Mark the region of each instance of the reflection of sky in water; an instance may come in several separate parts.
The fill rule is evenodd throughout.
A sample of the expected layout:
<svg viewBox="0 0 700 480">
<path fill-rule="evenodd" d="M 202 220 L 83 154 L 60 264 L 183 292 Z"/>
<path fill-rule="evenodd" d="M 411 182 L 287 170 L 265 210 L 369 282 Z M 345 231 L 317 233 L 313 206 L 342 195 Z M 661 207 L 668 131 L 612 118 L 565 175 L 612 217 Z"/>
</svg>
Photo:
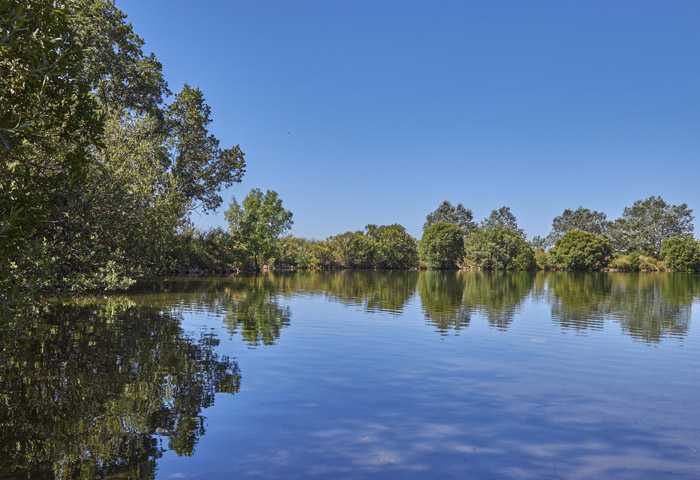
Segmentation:
<svg viewBox="0 0 700 480">
<path fill-rule="evenodd" d="M 459 285 L 420 284 L 398 301 L 391 297 L 388 312 L 369 304 L 366 298 L 313 289 L 275 291 L 269 299 L 290 315 L 272 345 L 253 344 L 226 325 L 226 309 L 190 309 L 183 318 L 186 330 L 213 329 L 222 340 L 218 352 L 237 358 L 242 374 L 241 391 L 234 396 L 219 395 L 214 406 L 205 411 L 207 429 L 190 458 L 167 453 L 157 464 L 160 478 L 379 478 L 580 479 L 697 478 L 700 469 L 700 344 L 698 284 L 674 286 L 615 283 L 599 286 L 551 277 L 541 282 L 512 283 L 500 292 L 490 286 L 467 285 L 479 278 L 463 279 Z"/>
</svg>

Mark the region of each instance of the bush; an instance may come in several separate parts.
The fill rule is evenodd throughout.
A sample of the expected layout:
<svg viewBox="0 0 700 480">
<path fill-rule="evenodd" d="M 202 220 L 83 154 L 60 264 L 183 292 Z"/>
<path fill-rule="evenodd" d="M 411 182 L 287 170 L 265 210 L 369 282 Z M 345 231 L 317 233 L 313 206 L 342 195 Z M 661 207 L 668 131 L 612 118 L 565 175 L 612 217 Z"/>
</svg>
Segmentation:
<svg viewBox="0 0 700 480">
<path fill-rule="evenodd" d="M 537 268 L 541 270 L 547 271 L 552 269 L 551 259 L 549 254 L 543 248 L 539 248 L 534 251 L 535 261 Z"/>
<path fill-rule="evenodd" d="M 418 263 L 418 253 L 416 240 L 412 236 L 408 234 L 403 226 L 396 224 L 383 226 L 369 225 L 366 228 L 366 236 L 372 241 L 373 255 L 373 264 L 376 269 L 411 269 L 416 267 Z"/>
<path fill-rule="evenodd" d="M 561 270 L 584 271 L 598 271 L 607 267 L 610 260 L 611 252 L 611 246 L 609 240 L 603 236 L 578 230 L 573 230 L 566 233 L 561 239 L 557 241 L 551 253 L 553 263 L 556 268 Z"/>
<path fill-rule="evenodd" d="M 489 227 L 479 229 L 471 233 L 465 243 L 465 251 L 464 264 L 471 268 L 486 270 L 529 271 L 535 269 L 537 265 L 534 252 L 528 242 L 516 231 L 502 227 Z"/>
<path fill-rule="evenodd" d="M 666 270 L 665 263 L 662 261 L 650 256 L 644 255 L 638 255 L 638 270 L 642 272 L 657 272 Z"/>
<path fill-rule="evenodd" d="M 460 260 L 464 253 L 464 242 L 462 230 L 456 225 L 443 222 L 437 222 L 425 228 L 423 234 L 419 247 L 421 260 L 431 269 L 456 269 Z"/>
<path fill-rule="evenodd" d="M 675 271 L 682 271 L 686 272 L 693 271 L 700 271 L 700 243 L 691 236 L 675 236 L 663 240 L 661 248 L 661 257 L 664 261 L 668 269 Z"/>
<path fill-rule="evenodd" d="M 610 262 L 608 266 L 610 269 L 621 272 L 634 272 L 639 271 L 639 255 L 616 255 Z"/>
</svg>

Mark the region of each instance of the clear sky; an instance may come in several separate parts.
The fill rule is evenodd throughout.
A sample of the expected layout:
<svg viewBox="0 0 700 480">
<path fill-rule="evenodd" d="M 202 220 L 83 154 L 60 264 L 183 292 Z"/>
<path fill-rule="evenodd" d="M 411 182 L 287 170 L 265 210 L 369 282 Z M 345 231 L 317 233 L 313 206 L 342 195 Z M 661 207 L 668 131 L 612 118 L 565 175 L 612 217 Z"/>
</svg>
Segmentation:
<svg viewBox="0 0 700 480">
<path fill-rule="evenodd" d="M 117 0 L 151 51 L 160 58 L 171 89 L 177 90 L 186 82 L 202 88 L 213 110 L 213 129 L 224 145 L 240 144 L 247 155 L 248 171 L 243 182 L 223 192 L 226 203 L 255 187 L 277 190 L 294 215 L 294 234 L 317 238 L 371 224 L 401 223 L 418 236 L 426 214 L 444 199 L 465 204 L 479 220 L 495 207 L 510 206 L 529 236 L 548 233 L 552 218 L 566 208 L 585 206 L 615 217 L 636 199 L 658 194 L 675 203 L 686 202 L 700 217 L 700 3 L 696 1 L 419 1 L 265 1 Z M 223 209 L 209 216 L 195 215 L 195 223 L 204 227 L 224 224 Z"/>
</svg>

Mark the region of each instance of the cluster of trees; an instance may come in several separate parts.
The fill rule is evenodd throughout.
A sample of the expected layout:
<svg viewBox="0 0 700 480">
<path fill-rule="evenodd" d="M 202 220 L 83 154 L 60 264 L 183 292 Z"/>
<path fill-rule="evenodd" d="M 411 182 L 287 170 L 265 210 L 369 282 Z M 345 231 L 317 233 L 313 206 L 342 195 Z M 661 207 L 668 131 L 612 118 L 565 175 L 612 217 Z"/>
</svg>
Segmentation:
<svg viewBox="0 0 700 480">
<path fill-rule="evenodd" d="M 215 233 L 202 240 L 185 232 L 190 211 L 215 209 L 223 203 L 219 190 L 242 180 L 246 165 L 243 151 L 237 145 L 225 147 L 210 133 L 211 111 L 200 89 L 187 85 L 175 94 L 168 89 L 157 57 L 143 53 L 143 41 L 111 0 L 6 0 L 0 4 L 0 186 L 0 291 L 114 289 L 127 288 L 136 278 L 172 272 L 177 263 L 180 237 L 204 244 L 219 241 Z"/>
<path fill-rule="evenodd" d="M 332 236 L 322 241 L 307 240 L 295 237 L 287 237 L 281 240 L 278 257 L 273 260 L 276 267 L 284 269 L 369 269 L 402 270 L 416 268 L 418 264 L 418 253 L 417 242 L 401 225 L 367 225 L 364 231 L 348 232 Z"/>
<path fill-rule="evenodd" d="M 592 271 L 607 269 L 630 271 L 700 271 L 700 244 L 693 236 L 693 214 L 686 204 L 670 205 L 661 197 L 653 196 L 628 206 L 619 219 L 610 222 L 604 213 L 581 207 L 575 210 L 568 209 L 553 220 L 552 231 L 546 238 L 536 237 L 528 241 L 509 208 L 505 207 L 495 210 L 479 224 L 474 223 L 472 212 L 461 204 L 454 206 L 445 200 L 436 211 L 428 215 L 420 244 L 421 260 L 430 268 L 446 269 L 463 268 L 471 269 L 524 271 L 538 268 L 548 270 Z"/>
</svg>

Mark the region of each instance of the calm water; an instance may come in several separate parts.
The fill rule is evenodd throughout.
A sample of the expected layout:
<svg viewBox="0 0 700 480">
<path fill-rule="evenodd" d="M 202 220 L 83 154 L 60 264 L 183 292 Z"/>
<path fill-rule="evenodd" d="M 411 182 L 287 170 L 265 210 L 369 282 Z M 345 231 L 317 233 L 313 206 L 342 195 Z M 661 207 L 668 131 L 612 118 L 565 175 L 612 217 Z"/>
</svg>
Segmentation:
<svg viewBox="0 0 700 480">
<path fill-rule="evenodd" d="M 173 280 L 152 293 L 53 302 L 0 319 L 0 478 L 120 478 L 197 479 L 329 478 L 394 479 L 700 479 L 700 276 L 657 274 L 570 274 L 360 273 L 298 274 L 223 280 Z"/>
</svg>

